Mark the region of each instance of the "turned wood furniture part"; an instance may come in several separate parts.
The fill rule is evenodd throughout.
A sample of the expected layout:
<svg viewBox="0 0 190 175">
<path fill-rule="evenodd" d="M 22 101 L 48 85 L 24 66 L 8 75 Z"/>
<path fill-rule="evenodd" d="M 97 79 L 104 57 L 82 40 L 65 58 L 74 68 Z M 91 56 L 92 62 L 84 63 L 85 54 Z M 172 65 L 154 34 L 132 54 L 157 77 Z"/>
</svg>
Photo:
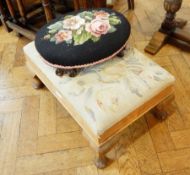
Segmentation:
<svg viewBox="0 0 190 175">
<path fill-rule="evenodd" d="M 36 39 L 35 38 L 35 34 L 39 27 L 35 27 L 35 20 L 31 18 L 36 17 L 39 21 L 39 16 L 42 16 L 43 13 L 45 13 L 45 18 L 47 22 L 51 21 L 52 19 L 56 17 L 54 4 L 53 5 L 51 0 L 40 0 L 33 4 L 28 8 L 26 8 L 24 2 L 23 4 L 23 0 L 5 0 L 7 1 L 0 0 L 0 5 L 1 21 L 5 29 L 9 32 L 12 30 L 16 31 L 18 35 L 23 35 L 32 40 Z M 86 0 L 73 0 L 74 9 L 77 10 L 81 8 L 89 8 L 93 7 L 95 8 L 102 7 L 106 7 L 106 0 L 90 0 L 92 1 Z M 134 0 L 127 0 L 129 9 L 134 9 Z M 34 13 L 34 16 L 28 14 L 33 14 L 33 10 L 39 13 Z M 30 16 L 30 18 L 27 17 Z M 31 24 L 29 23 L 32 22 Z"/>
<path fill-rule="evenodd" d="M 87 9 L 85 8 L 96 7 L 94 8 L 102 7 L 106 7 L 106 0 L 95 0 L 91 1 L 87 0 L 74 0 L 74 4 L 75 10 L 78 10 L 82 8 Z"/>
<path fill-rule="evenodd" d="M 90 4 L 89 0 L 74 0 L 75 10 L 82 8 L 97 7 L 95 8 L 102 7 L 106 7 L 109 1 L 107 0 L 92 0 Z M 128 7 L 131 11 L 131 9 L 134 9 L 134 0 L 126 0 L 128 4 Z M 114 2 L 114 0 L 110 0 L 112 1 L 113 4 Z"/>
<path fill-rule="evenodd" d="M 182 19 L 175 19 L 176 13 L 181 7 L 182 3 L 182 0 L 165 0 L 164 3 L 164 7 L 167 12 L 164 20 L 162 23 L 161 27 L 158 32 L 154 33 L 153 37 L 145 48 L 145 51 L 150 53 L 152 54 L 156 54 L 168 40 L 170 38 L 174 38 L 175 40 L 179 40 L 185 42 L 189 47 L 190 45 L 190 32 L 183 30 L 182 28 L 186 25 L 187 21 Z"/>
<path fill-rule="evenodd" d="M 95 8 L 102 7 L 106 7 L 106 0 L 93 0 L 93 2 L 91 3 L 87 0 L 73 0 L 74 10 L 78 10 L 82 8 L 86 8 L 84 9 L 93 7 Z M 51 0 L 42 0 L 42 4 L 44 8 L 45 13 L 47 22 L 51 21 L 55 16 L 54 12 L 52 10 L 52 5 Z"/>
<path fill-rule="evenodd" d="M 7 25 L 6 22 L 8 19 L 8 14 L 7 16 L 8 11 L 7 6 L 5 2 L 6 1 L 2 1 L 0 0 L 0 18 L 1 22 L 3 25 L 5 29 L 5 30 L 9 32 L 10 30 Z"/>
<path fill-rule="evenodd" d="M 135 5 L 134 0 L 128 0 L 128 8 L 133 10 L 135 7 Z"/>
<path fill-rule="evenodd" d="M 23 35 L 32 40 L 34 40 L 35 36 L 35 31 L 38 29 L 31 25 L 30 24 L 31 20 L 32 22 L 33 17 L 38 17 L 42 14 L 43 10 L 42 7 L 41 2 L 35 1 L 36 2 L 31 4 L 27 4 L 27 7 L 24 6 L 23 1 L 19 0 L 14 1 L 10 0 L 8 0 L 4 1 L 0 0 L 0 4 L 1 20 L 5 29 L 9 32 L 12 30 L 13 30 L 19 34 Z"/>
<path fill-rule="evenodd" d="M 165 118 L 167 114 L 167 106 L 173 101 L 174 83 L 174 77 L 158 65 L 133 48 L 128 48 L 123 58 L 117 57 L 102 64 L 84 69 L 77 77 L 73 78 L 67 76 L 60 77 L 55 74 L 55 68 L 45 64 L 35 47 L 34 42 L 32 42 L 24 47 L 24 51 L 26 58 L 26 63 L 28 67 L 35 76 L 34 88 L 40 88 L 44 85 L 48 88 L 82 128 L 84 134 L 90 142 L 91 146 L 95 149 L 97 156 L 96 166 L 99 168 L 103 168 L 111 162 L 106 158 L 106 154 L 117 142 L 123 130 L 136 120 L 143 116 L 147 111 L 152 111 L 155 116 L 161 119 Z"/>
<path fill-rule="evenodd" d="M 0 0 L 0 6 L 1 20 L 5 29 L 9 32 L 13 30 L 19 35 L 23 35 L 32 40 L 36 39 L 35 38 L 35 34 L 41 26 L 53 19 L 55 16 L 54 12 L 60 11 L 63 13 L 68 10 L 67 9 L 64 2 L 60 5 L 55 2 L 53 4 L 48 0 L 30 0 L 29 4 L 27 0 L 5 0 L 7 1 Z M 56 1 L 58 0 L 54 0 L 52 1 Z"/>
<path fill-rule="evenodd" d="M 94 8 L 107 7 L 107 0 L 90 0 L 92 1 L 88 0 L 73 0 L 74 8 L 75 10 L 91 8 Z M 46 15 L 47 22 L 48 21 L 52 20 L 54 15 L 53 14 L 52 10 L 51 9 L 51 1 L 49 0 L 42 0 L 42 2 Z M 129 10 L 133 10 L 134 8 L 134 0 L 127 0 L 128 4 L 128 6 Z"/>
</svg>

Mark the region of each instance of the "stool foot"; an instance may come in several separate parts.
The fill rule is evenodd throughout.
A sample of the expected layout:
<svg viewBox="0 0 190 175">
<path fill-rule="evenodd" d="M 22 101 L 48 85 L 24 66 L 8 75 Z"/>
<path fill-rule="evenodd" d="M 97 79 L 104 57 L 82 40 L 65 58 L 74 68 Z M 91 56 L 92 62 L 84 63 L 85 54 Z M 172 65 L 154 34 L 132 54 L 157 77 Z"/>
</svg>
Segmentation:
<svg viewBox="0 0 190 175">
<path fill-rule="evenodd" d="M 68 72 L 69 76 L 69 77 L 73 77 L 78 76 L 76 75 L 80 72 L 76 69 L 73 69 Z"/>
<path fill-rule="evenodd" d="M 35 75 L 33 79 L 32 86 L 34 89 L 40 89 L 44 87 L 44 85 L 39 78 Z"/>
<path fill-rule="evenodd" d="M 124 56 L 124 49 L 118 53 L 117 56 L 121 58 Z"/>
<path fill-rule="evenodd" d="M 63 76 L 65 72 L 65 70 L 63 69 L 57 68 L 55 72 L 57 76 Z"/>
<path fill-rule="evenodd" d="M 109 161 L 109 159 L 104 155 L 106 154 L 101 153 L 97 153 L 97 157 L 95 163 L 96 167 L 99 169 L 103 169 L 108 165 Z"/>
<path fill-rule="evenodd" d="M 152 114 L 158 119 L 162 121 L 166 119 L 168 115 L 166 111 L 164 111 L 163 107 L 162 107 L 158 105 L 159 106 L 157 106 L 152 110 Z"/>
<path fill-rule="evenodd" d="M 173 102 L 175 97 L 173 96 L 175 95 L 171 95 L 162 102 L 155 107 L 151 110 L 152 114 L 158 119 L 162 121 L 166 119 L 170 114 L 174 112 L 174 109 L 172 103 Z"/>
<path fill-rule="evenodd" d="M 75 69 L 67 69 L 69 70 L 65 69 L 57 68 L 55 72 L 57 76 L 58 76 L 62 77 L 64 74 L 68 74 L 70 78 L 71 77 L 74 77 L 78 75 L 82 69 L 83 68 Z"/>
</svg>

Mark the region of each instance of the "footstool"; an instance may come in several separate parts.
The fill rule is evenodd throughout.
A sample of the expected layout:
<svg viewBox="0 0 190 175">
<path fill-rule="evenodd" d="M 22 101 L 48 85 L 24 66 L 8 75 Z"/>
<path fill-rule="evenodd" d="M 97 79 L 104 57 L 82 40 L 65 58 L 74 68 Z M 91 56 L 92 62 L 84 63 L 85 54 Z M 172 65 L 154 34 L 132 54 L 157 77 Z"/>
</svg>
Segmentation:
<svg viewBox="0 0 190 175">
<path fill-rule="evenodd" d="M 134 48 L 127 48 L 124 52 L 124 57 L 121 58 L 117 57 L 106 62 L 84 69 L 74 78 L 72 78 L 67 75 L 60 77 L 55 74 L 55 68 L 44 63 L 40 55 L 37 51 L 33 41 L 24 47 L 24 52 L 26 56 L 28 67 L 54 95 L 67 110 L 80 126 L 82 129 L 84 134 L 97 153 L 97 157 L 96 164 L 98 168 L 104 168 L 109 162 L 105 155 L 113 146 L 118 140 L 123 130 L 150 110 L 158 117 L 162 118 L 166 117 L 166 111 L 160 111 L 167 102 L 171 102 L 174 90 L 174 77 L 169 73 L 144 55 Z"/>
<path fill-rule="evenodd" d="M 64 74 L 68 74 L 72 77 L 76 76 L 82 69 L 93 65 L 100 64 L 112 58 L 116 55 L 123 56 L 123 51 L 130 35 L 130 31 L 131 27 L 128 21 L 124 15 L 118 12 L 111 9 L 105 8 L 98 8 L 94 9 L 89 9 L 71 12 L 57 18 L 53 20 L 44 26 L 37 32 L 35 40 L 35 45 L 37 50 L 43 58 L 43 61 L 51 66 L 56 68 L 55 73 L 59 76 L 63 76 Z"/>
</svg>

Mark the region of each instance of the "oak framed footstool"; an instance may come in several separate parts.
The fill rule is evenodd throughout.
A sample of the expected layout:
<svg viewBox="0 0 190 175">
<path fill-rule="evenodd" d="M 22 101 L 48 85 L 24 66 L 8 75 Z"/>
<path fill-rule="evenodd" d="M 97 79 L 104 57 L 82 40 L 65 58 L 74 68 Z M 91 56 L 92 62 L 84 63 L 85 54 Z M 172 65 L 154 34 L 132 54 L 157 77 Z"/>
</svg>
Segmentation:
<svg viewBox="0 0 190 175">
<path fill-rule="evenodd" d="M 58 100 L 68 111 L 82 129 L 84 134 L 92 146 L 95 150 L 97 154 L 96 166 L 99 168 L 105 168 L 109 161 L 106 157 L 106 154 L 118 140 L 123 130 L 146 113 L 151 110 L 157 118 L 164 119 L 167 114 L 167 110 L 164 109 L 172 100 L 174 96 L 174 77 L 169 73 L 144 55 L 134 48 L 127 48 L 124 52 L 124 57 L 121 58 L 117 56 L 103 63 L 83 69 L 77 76 L 73 78 L 66 75 L 60 77 L 55 74 L 55 68 L 45 63 L 35 47 L 34 42 L 32 42 L 24 47 L 24 51 L 26 58 L 28 67 L 35 76 L 35 80 L 34 87 L 39 88 L 43 84 L 51 91 Z"/>
</svg>

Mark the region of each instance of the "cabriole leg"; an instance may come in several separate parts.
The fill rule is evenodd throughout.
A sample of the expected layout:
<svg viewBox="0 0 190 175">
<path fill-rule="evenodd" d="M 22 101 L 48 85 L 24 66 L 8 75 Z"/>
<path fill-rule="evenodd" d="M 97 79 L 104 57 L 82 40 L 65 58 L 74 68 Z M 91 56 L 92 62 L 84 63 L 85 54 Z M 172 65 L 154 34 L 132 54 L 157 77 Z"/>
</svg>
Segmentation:
<svg viewBox="0 0 190 175">
<path fill-rule="evenodd" d="M 82 69 L 83 68 L 75 69 L 65 69 L 57 68 L 55 72 L 57 76 L 58 76 L 62 77 L 64 74 L 68 74 L 70 78 L 71 77 L 74 77 L 78 75 Z"/>
<path fill-rule="evenodd" d="M 154 116 L 158 119 L 162 121 L 166 119 L 168 115 L 169 115 L 174 112 L 173 102 L 175 98 L 174 95 L 172 95 L 170 96 L 162 102 L 152 109 L 152 111 L 151 111 Z"/>
<path fill-rule="evenodd" d="M 97 152 L 95 164 L 97 168 L 101 169 L 105 168 L 108 164 L 109 160 L 106 156 L 105 153 L 103 153 Z"/>
<path fill-rule="evenodd" d="M 124 49 L 118 53 L 117 56 L 122 58 L 124 55 L 124 50 L 126 49 Z"/>
<path fill-rule="evenodd" d="M 63 76 L 65 72 L 65 70 L 63 69 L 57 68 L 55 72 L 57 76 Z"/>
</svg>

